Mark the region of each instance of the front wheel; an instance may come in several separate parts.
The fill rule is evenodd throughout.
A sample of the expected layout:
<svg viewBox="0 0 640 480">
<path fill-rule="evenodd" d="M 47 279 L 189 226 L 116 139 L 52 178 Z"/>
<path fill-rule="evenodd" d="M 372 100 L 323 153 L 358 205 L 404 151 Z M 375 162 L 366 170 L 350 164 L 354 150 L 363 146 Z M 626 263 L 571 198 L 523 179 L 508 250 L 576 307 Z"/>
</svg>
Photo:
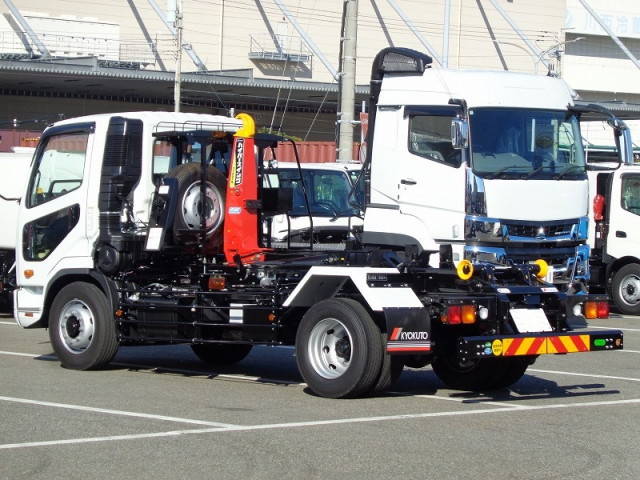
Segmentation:
<svg viewBox="0 0 640 480">
<path fill-rule="evenodd" d="M 616 306 L 621 313 L 631 315 L 640 315 L 640 264 L 632 263 L 622 267 L 614 274 L 611 288 L 612 298 Z"/>
<path fill-rule="evenodd" d="M 52 346 L 63 367 L 82 370 L 97 369 L 109 363 L 114 356 L 118 348 L 118 344 L 115 321 L 111 315 L 109 305 L 105 294 L 95 285 L 83 282 L 74 282 L 61 289 L 54 299 L 51 307 L 49 321 L 49 333 Z"/>
<path fill-rule="evenodd" d="M 330 398 L 338 398 L 355 397 L 371 391 L 380 375 L 383 358 L 383 349 L 380 330 L 364 307 L 355 300 L 343 298 L 323 300 L 311 307 L 302 318 L 296 336 L 296 358 L 300 372 L 310 389 L 318 395 Z"/>
</svg>

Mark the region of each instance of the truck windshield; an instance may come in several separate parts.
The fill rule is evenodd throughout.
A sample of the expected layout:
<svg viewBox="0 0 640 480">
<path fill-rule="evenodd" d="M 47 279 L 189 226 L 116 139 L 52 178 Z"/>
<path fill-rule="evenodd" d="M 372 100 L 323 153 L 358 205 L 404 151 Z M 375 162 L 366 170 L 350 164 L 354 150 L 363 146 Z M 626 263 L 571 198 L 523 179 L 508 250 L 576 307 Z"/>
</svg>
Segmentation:
<svg viewBox="0 0 640 480">
<path fill-rule="evenodd" d="M 308 197 L 310 212 L 314 216 L 329 216 L 333 217 L 352 216 L 359 214 L 355 208 L 350 205 L 348 197 L 352 187 L 347 172 L 339 171 L 303 168 L 302 176 Z M 308 214 L 298 169 L 287 169 L 281 168 L 278 173 L 280 187 L 293 188 L 293 207 L 289 212 L 289 216 L 307 216 Z"/>
<path fill-rule="evenodd" d="M 471 153 L 473 170 L 477 175 L 489 179 L 583 179 L 586 171 L 578 120 L 575 115 L 564 111 L 516 109 L 506 108 L 477 108 L 470 111 Z"/>
</svg>

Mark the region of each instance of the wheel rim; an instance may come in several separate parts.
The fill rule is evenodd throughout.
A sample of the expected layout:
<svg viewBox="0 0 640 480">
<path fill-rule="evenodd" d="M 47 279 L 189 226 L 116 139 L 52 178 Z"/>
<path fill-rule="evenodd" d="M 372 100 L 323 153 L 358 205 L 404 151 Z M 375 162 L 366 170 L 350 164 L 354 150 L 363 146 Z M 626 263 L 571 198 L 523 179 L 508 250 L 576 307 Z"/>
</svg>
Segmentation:
<svg viewBox="0 0 640 480">
<path fill-rule="evenodd" d="M 80 300 L 75 299 L 66 303 L 62 309 L 60 316 L 59 327 L 60 337 L 63 341 L 64 346 L 70 353 L 77 354 L 84 352 L 90 346 L 93 339 L 95 328 L 94 316 L 91 310 L 87 304 Z"/>
<path fill-rule="evenodd" d="M 625 304 L 632 306 L 636 306 L 640 301 L 640 277 L 634 274 L 631 274 L 624 277 L 621 282 L 619 288 L 619 296 Z"/>
<path fill-rule="evenodd" d="M 353 344 L 350 332 L 343 323 L 336 319 L 332 318 L 325 318 L 316 324 L 311 331 L 308 344 L 308 353 L 311 364 L 316 373 L 324 378 L 333 379 L 337 378 L 343 375 L 349 367 L 352 354 L 352 346 Z"/>
<path fill-rule="evenodd" d="M 196 181 L 188 187 L 183 198 L 182 205 L 182 212 L 185 223 L 192 229 L 196 229 L 200 228 L 202 215 L 204 215 L 206 228 L 207 233 L 211 233 L 218 228 L 222 220 L 222 204 L 221 195 L 218 189 L 210 182 L 206 182 L 204 209 L 201 198 L 200 181 Z"/>
</svg>

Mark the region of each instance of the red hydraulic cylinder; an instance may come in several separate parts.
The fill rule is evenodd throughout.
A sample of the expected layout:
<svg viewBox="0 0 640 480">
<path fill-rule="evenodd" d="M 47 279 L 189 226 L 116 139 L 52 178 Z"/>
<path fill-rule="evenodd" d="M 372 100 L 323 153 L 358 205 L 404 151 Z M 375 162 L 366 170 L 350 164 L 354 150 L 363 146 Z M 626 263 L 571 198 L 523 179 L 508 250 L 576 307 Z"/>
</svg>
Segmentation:
<svg viewBox="0 0 640 480">
<path fill-rule="evenodd" d="M 239 263 L 246 264 L 264 260 L 264 254 L 269 249 L 261 248 L 259 243 L 260 227 L 260 216 L 258 210 L 258 169 L 255 151 L 255 122 L 249 114 L 239 114 L 235 117 L 243 121 L 243 126 L 234 136 L 233 150 L 229 171 L 226 195 L 226 211 L 224 223 L 224 240 L 223 249 L 227 263 Z"/>
</svg>

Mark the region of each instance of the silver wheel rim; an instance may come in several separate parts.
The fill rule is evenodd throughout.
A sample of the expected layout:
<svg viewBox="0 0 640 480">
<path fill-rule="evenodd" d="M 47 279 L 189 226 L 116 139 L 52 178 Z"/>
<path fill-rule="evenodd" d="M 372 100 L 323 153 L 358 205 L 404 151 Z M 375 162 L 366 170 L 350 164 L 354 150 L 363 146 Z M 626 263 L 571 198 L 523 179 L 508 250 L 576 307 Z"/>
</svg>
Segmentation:
<svg viewBox="0 0 640 480">
<path fill-rule="evenodd" d="M 311 331 L 308 343 L 308 355 L 312 366 L 316 373 L 326 379 L 334 379 L 343 375 L 349 367 L 351 358 L 353 354 L 352 349 L 353 342 L 349 331 L 342 322 L 333 318 L 325 318 L 316 324 Z"/>
<path fill-rule="evenodd" d="M 634 274 L 631 274 L 624 277 L 621 282 L 619 288 L 619 296 L 625 304 L 632 306 L 636 306 L 640 301 L 640 277 Z"/>
<path fill-rule="evenodd" d="M 94 336 L 95 328 L 94 316 L 91 310 L 87 304 L 80 300 L 74 299 L 65 304 L 60 315 L 59 328 L 60 337 L 63 341 L 64 346 L 70 353 L 77 354 L 84 352 L 91 344 Z"/>
<path fill-rule="evenodd" d="M 201 200 L 200 181 L 196 181 L 188 187 L 182 201 L 182 214 L 185 222 L 190 229 L 199 229 L 201 224 L 201 218 L 203 210 Z M 222 197 L 218 189 L 210 182 L 206 182 L 206 187 L 205 191 L 206 203 L 204 210 L 206 230 L 208 235 L 218 228 L 222 220 Z"/>
</svg>

